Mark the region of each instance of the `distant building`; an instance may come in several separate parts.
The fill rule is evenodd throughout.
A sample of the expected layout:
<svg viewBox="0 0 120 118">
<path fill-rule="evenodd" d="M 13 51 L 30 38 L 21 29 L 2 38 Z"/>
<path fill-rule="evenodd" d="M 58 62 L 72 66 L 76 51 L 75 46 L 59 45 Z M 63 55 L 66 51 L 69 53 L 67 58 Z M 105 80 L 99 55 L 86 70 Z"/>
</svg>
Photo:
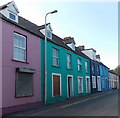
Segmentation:
<svg viewBox="0 0 120 118">
<path fill-rule="evenodd" d="M 119 80 L 120 76 L 117 74 L 112 70 L 110 70 L 109 73 L 109 89 L 119 89 Z"/>
</svg>

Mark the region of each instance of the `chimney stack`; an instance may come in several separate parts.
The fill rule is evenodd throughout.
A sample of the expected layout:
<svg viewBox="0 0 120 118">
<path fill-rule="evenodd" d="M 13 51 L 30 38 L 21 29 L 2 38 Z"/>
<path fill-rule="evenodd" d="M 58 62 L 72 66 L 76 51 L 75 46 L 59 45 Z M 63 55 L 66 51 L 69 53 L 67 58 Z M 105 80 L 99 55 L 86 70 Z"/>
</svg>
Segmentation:
<svg viewBox="0 0 120 118">
<path fill-rule="evenodd" d="M 85 46 L 83 44 L 82 46 L 78 46 L 79 49 L 84 50 L 85 48 Z"/>
<path fill-rule="evenodd" d="M 69 36 L 70 37 L 66 37 L 63 39 L 65 44 L 69 44 L 73 43 L 75 45 L 76 44 L 74 40 L 74 38 Z"/>
</svg>

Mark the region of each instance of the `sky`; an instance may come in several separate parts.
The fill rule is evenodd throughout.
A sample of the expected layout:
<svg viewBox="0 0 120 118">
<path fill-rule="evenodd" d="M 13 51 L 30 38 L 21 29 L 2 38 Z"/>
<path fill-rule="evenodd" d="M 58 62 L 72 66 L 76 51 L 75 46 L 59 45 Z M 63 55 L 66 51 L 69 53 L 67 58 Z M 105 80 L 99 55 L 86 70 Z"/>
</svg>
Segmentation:
<svg viewBox="0 0 120 118">
<path fill-rule="evenodd" d="M 54 10 L 57 10 L 58 12 L 54 14 L 49 14 L 47 17 L 47 22 L 52 24 L 51 25 L 53 30 L 53 33 L 62 38 L 69 36 L 74 37 L 75 43 L 76 41 L 76 46 L 83 45 L 84 45 L 86 49 L 91 48 L 95 49 L 96 50 L 96 54 L 100 54 L 101 59 L 101 63 L 102 62 L 111 69 L 113 69 L 117 67 L 118 63 L 118 0 L 67 0 L 14 0 L 20 12 L 19 15 L 36 24 L 39 26 L 44 24 L 45 22 L 45 14 Z M 9 0 L 0 0 L 0 6 L 11 1 Z"/>
</svg>

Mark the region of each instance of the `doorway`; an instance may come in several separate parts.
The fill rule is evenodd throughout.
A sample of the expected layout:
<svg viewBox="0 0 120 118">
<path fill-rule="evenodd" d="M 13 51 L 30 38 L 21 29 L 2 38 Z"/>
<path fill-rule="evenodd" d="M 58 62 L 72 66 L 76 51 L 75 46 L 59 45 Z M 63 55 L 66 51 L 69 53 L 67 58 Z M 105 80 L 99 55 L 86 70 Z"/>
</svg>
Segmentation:
<svg viewBox="0 0 120 118">
<path fill-rule="evenodd" d="M 101 85 L 100 76 L 97 76 L 97 81 L 98 91 L 101 91 Z"/>
<path fill-rule="evenodd" d="M 67 76 L 68 86 L 68 98 L 72 97 L 73 95 L 73 76 Z"/>
</svg>

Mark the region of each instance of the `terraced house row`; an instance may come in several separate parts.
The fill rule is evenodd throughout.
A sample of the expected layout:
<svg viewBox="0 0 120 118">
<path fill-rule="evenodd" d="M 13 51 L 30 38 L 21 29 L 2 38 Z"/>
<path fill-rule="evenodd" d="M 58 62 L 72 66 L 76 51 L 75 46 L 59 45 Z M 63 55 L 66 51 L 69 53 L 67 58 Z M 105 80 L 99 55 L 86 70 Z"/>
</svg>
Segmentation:
<svg viewBox="0 0 120 118">
<path fill-rule="evenodd" d="M 85 46 L 80 46 L 76 47 L 74 38 L 70 37 L 66 37 L 63 39 L 52 33 L 52 29 L 50 23 L 47 24 L 47 82 L 45 86 L 45 64 L 44 54 L 45 54 L 44 50 L 45 26 L 38 26 L 27 20 L 18 15 L 19 11 L 15 3 L 14 2 L 10 2 L 0 7 L 0 22 L 1 30 L 0 46 L 1 54 L 0 67 L 0 71 L 2 86 L 2 102 L 1 109 L 3 114 L 9 113 L 25 109 L 35 107 L 33 106 L 38 106 L 45 103 L 47 104 L 63 100 L 68 99 L 72 97 L 78 97 L 98 92 L 106 91 L 110 89 L 109 84 L 109 68 L 103 64 L 100 60 L 100 55 L 96 55 L 96 50 L 92 49 L 94 48 L 89 49 L 85 49 Z M 46 102 L 45 99 L 45 93 L 46 95 Z M 46 86 L 46 94 L 45 92 L 45 88 Z"/>
</svg>

